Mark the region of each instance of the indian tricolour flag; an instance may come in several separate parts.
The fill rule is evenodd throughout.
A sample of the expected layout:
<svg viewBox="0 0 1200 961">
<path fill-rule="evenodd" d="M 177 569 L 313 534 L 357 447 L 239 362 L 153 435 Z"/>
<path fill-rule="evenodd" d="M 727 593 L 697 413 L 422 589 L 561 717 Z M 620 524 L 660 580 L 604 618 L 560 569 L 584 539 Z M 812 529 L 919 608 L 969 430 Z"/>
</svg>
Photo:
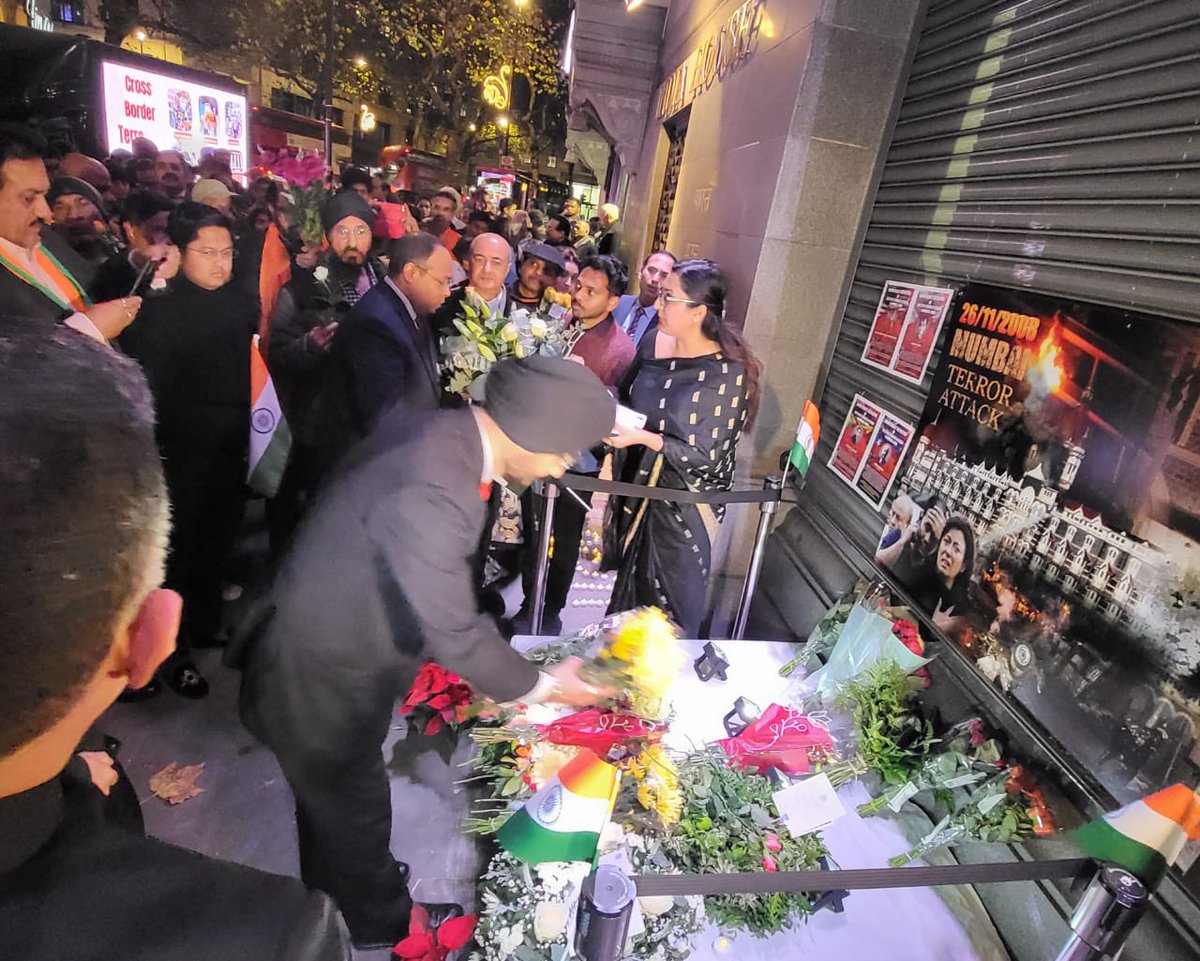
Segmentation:
<svg viewBox="0 0 1200 961">
<path fill-rule="evenodd" d="M 616 768 L 600 759 L 590 750 L 584 749 L 563 768 L 499 829 L 497 838 L 501 846 L 521 860 L 531 864 L 556 861 L 594 861 L 600 835 L 611 814 L 618 790 L 620 775 Z"/>
<path fill-rule="evenodd" d="M 1075 836 L 1084 852 L 1095 859 L 1114 863 L 1134 874 L 1150 888 L 1157 886 L 1188 840 L 1200 838 L 1200 798 L 1194 790 L 1182 784 L 1176 784 L 1144 799 L 1121 808 L 1078 829 Z"/>
<path fill-rule="evenodd" d="M 789 459 L 791 465 L 804 477 L 811 463 L 820 434 L 820 421 L 818 409 L 810 400 L 806 400 L 801 420 L 797 430 L 795 441 Z"/>
<path fill-rule="evenodd" d="M 249 463 L 247 483 L 255 491 L 272 498 L 278 490 L 286 466 L 291 444 L 290 429 L 282 413 L 274 385 L 259 348 L 259 337 L 255 334 L 250 353 L 251 393 L 251 410 L 249 434 Z"/>
</svg>

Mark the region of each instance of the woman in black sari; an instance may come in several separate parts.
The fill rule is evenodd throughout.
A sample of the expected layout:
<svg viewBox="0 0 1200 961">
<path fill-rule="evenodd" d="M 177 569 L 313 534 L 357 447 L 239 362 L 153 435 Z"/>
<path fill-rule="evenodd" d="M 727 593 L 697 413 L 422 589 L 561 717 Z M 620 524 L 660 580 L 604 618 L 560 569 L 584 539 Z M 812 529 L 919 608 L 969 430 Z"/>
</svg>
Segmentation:
<svg viewBox="0 0 1200 961">
<path fill-rule="evenodd" d="M 622 389 L 622 403 L 647 416 L 645 429 L 618 428 L 608 443 L 616 449 L 612 476 L 619 480 L 661 488 L 703 492 L 726 491 L 732 488 L 737 443 L 743 430 L 752 425 L 758 399 L 759 364 L 738 330 L 725 317 L 726 282 L 719 268 L 708 260 L 679 262 L 663 285 L 658 301 L 658 333 L 634 361 Z M 609 502 L 606 535 L 606 566 L 619 570 L 609 609 L 610 613 L 642 605 L 659 605 L 679 625 L 685 637 L 697 637 L 704 615 L 713 541 L 724 507 L 614 496 Z"/>
</svg>

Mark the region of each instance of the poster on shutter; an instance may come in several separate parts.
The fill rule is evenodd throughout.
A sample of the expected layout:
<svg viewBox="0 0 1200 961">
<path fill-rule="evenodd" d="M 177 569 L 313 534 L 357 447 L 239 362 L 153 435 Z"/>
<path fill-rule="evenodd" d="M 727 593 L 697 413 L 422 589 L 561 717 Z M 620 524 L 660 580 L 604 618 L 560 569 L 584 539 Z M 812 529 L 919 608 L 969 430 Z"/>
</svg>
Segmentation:
<svg viewBox="0 0 1200 961">
<path fill-rule="evenodd" d="M 875 556 L 944 633 L 972 657 L 981 673 L 1017 699 L 1122 802 L 1176 781 L 1200 782 L 1195 745 L 1200 726 L 1200 339 L 1200 327 L 1179 321 L 1031 293 L 972 284 L 964 288 L 953 303 L 943 350 L 920 421 L 890 502 L 881 505 L 883 529 Z"/>
<path fill-rule="evenodd" d="M 885 370 L 891 370 L 903 329 L 917 289 L 912 285 L 890 280 L 885 283 L 871 326 L 861 359 L 863 363 Z"/>
<path fill-rule="evenodd" d="M 832 471 L 852 486 L 857 480 L 864 457 L 881 416 L 881 410 L 875 405 L 856 393 L 828 465 Z"/>
<path fill-rule="evenodd" d="M 869 452 L 862 465 L 855 487 L 876 509 L 880 508 L 897 474 L 901 462 L 915 430 L 913 426 L 900 420 L 890 413 L 884 411 L 869 445 Z"/>
<path fill-rule="evenodd" d="M 892 371 L 896 376 L 918 385 L 922 382 L 946 315 L 954 296 L 954 289 L 922 286 L 917 288 L 892 366 Z"/>
</svg>

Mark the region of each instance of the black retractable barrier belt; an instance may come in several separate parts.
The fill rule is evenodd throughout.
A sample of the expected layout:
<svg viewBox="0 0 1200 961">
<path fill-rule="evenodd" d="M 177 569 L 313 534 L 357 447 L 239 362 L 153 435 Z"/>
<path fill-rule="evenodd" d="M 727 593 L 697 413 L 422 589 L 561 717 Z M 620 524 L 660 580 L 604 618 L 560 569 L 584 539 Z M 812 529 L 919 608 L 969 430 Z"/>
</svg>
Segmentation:
<svg viewBox="0 0 1200 961">
<path fill-rule="evenodd" d="M 700 492 L 650 487 L 622 482 L 602 480 L 595 478 L 569 474 L 553 482 L 557 486 L 578 490 L 599 492 L 621 496 L 667 501 L 677 503 L 704 504 L 761 503 L 781 500 L 781 491 L 764 489 L 714 492 Z"/>
<path fill-rule="evenodd" d="M 639 896 L 670 895 L 700 895 L 789 893 L 915 887 L 1041 880 L 1076 877 L 1094 868 L 1094 861 L 1084 858 L 995 864 L 966 864 L 893 868 L 761 873 L 638 875 L 633 878 Z"/>
</svg>

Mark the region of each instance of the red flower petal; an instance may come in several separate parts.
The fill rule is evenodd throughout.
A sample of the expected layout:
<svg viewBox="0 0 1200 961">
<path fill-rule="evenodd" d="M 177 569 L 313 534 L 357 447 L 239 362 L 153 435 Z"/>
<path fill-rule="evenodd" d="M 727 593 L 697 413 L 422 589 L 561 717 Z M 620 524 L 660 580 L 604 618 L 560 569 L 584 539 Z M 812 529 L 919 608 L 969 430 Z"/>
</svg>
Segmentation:
<svg viewBox="0 0 1200 961">
<path fill-rule="evenodd" d="M 435 714 L 428 721 L 424 730 L 424 735 L 430 735 L 435 734 L 443 728 L 444 722 L 442 718 L 439 714 Z"/>
<path fill-rule="evenodd" d="M 446 921 L 438 929 L 438 941 L 442 948 L 448 951 L 456 951 L 465 946 L 470 939 L 475 929 L 477 922 L 477 918 L 471 914 Z"/>
<path fill-rule="evenodd" d="M 429 701 L 430 707 L 439 711 L 449 706 L 453 703 L 451 697 L 447 694 L 443 693 L 434 695 Z"/>
<path fill-rule="evenodd" d="M 419 934 L 409 935 L 394 946 L 392 954 L 407 961 L 424 961 L 438 958 L 437 945 L 433 936 L 426 931 Z"/>
</svg>

